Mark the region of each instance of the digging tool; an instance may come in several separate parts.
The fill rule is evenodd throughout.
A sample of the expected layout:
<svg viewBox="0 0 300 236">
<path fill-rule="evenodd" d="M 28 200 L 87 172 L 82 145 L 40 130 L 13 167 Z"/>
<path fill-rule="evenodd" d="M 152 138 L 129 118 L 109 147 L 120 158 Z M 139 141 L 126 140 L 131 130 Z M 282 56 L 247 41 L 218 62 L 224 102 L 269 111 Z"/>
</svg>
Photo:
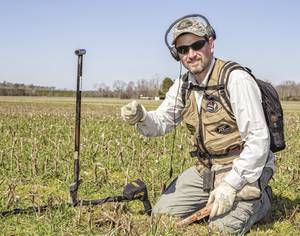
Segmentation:
<svg viewBox="0 0 300 236">
<path fill-rule="evenodd" d="M 212 205 L 209 205 L 199 210 L 190 216 L 176 223 L 176 225 L 181 227 L 189 225 L 206 217 L 209 216 L 210 213 L 212 209 Z"/>
</svg>

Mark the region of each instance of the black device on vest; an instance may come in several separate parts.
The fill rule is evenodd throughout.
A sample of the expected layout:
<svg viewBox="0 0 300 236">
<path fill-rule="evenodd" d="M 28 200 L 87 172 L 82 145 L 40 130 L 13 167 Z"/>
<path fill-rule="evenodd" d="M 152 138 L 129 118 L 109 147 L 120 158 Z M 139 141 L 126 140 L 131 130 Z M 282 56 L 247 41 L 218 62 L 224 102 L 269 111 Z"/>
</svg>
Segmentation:
<svg viewBox="0 0 300 236">
<path fill-rule="evenodd" d="M 171 46 L 168 41 L 168 36 L 172 28 L 180 21 L 186 18 L 197 17 L 201 18 L 205 23 L 206 25 L 206 30 L 208 34 L 208 37 L 212 37 L 215 41 L 216 37 L 216 34 L 214 30 L 210 24 L 207 18 L 202 15 L 198 14 L 188 14 L 190 15 L 186 15 L 180 18 L 179 18 L 172 23 L 166 31 L 165 36 L 165 43 L 168 48 L 169 49 L 172 56 L 176 61 L 180 61 L 179 56 L 175 47 L 176 46 Z"/>
</svg>

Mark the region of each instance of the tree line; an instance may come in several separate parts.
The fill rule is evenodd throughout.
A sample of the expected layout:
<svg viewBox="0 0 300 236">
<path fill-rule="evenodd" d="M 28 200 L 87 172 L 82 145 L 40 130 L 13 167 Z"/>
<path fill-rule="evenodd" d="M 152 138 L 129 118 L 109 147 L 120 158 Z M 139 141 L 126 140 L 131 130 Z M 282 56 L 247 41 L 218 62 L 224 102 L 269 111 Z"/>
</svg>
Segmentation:
<svg viewBox="0 0 300 236">
<path fill-rule="evenodd" d="M 162 80 L 158 78 L 147 79 L 142 79 L 135 82 L 134 81 L 126 82 L 119 80 L 115 80 L 111 87 L 103 83 L 94 86 L 94 89 L 89 91 L 83 91 L 83 96 L 90 97 L 105 97 L 129 99 L 134 98 L 141 98 L 141 97 L 150 99 L 156 97 L 164 98 L 165 95 L 169 88 L 173 83 L 173 79 L 166 77 Z M 5 82 L 0 83 L 0 96 L 59 96 L 66 97 L 75 96 L 75 90 L 57 89 L 53 87 L 31 85 L 27 85 L 20 83 L 12 83 L 4 81 Z M 276 89 L 281 100 L 287 100 L 300 101 L 300 83 L 296 83 L 295 81 L 286 81 L 278 85 L 274 86 Z"/>
<path fill-rule="evenodd" d="M 299 101 L 300 101 L 300 83 L 296 83 L 295 81 L 286 81 L 280 84 L 275 87 L 279 95 L 279 96 L 282 100 Z"/>
</svg>

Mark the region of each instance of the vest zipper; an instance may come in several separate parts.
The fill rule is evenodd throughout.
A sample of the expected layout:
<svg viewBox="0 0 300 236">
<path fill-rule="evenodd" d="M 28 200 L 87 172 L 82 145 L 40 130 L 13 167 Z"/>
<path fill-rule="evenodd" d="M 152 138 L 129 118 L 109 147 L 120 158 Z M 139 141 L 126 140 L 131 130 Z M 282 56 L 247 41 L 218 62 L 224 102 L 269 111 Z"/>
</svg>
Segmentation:
<svg viewBox="0 0 300 236">
<path fill-rule="evenodd" d="M 205 93 L 206 94 L 204 89 L 203 93 L 200 107 L 200 111 L 196 113 L 198 113 L 199 126 L 198 128 L 199 134 L 197 136 L 196 141 L 197 139 L 197 144 L 199 147 L 199 141 L 201 144 L 202 148 L 207 156 L 208 160 L 208 164 L 210 169 L 212 165 L 211 155 L 206 148 L 203 141 L 202 128 L 202 121 L 201 117 L 202 111 L 202 104 L 204 97 Z M 216 63 L 218 59 L 216 57 L 216 59 L 213 66 L 212 70 L 210 72 L 207 83 L 207 87 L 209 84 L 209 83 L 212 73 L 214 70 Z"/>
<path fill-rule="evenodd" d="M 205 154 L 207 155 L 209 168 L 211 168 L 212 164 L 211 156 L 209 152 L 206 148 L 203 141 L 202 124 L 201 113 L 202 115 L 202 103 L 205 93 L 204 91 L 203 94 L 201 103 L 200 110 L 198 113 L 198 118 L 199 122 L 198 133 L 200 134 L 198 134 L 196 139 L 197 141 L 198 148 L 200 149 L 199 147 L 201 143 L 201 146 L 204 151 L 204 155 Z"/>
</svg>

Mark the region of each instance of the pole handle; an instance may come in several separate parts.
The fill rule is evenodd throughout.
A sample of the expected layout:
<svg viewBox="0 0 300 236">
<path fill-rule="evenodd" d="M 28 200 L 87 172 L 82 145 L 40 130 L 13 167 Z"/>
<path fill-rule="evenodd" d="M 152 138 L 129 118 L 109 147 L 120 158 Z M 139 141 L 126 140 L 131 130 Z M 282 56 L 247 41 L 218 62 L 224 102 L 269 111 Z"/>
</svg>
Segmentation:
<svg viewBox="0 0 300 236">
<path fill-rule="evenodd" d="M 86 54 L 86 50 L 84 49 L 77 49 L 76 51 L 75 49 L 75 53 L 77 56 L 81 56 Z"/>
</svg>

